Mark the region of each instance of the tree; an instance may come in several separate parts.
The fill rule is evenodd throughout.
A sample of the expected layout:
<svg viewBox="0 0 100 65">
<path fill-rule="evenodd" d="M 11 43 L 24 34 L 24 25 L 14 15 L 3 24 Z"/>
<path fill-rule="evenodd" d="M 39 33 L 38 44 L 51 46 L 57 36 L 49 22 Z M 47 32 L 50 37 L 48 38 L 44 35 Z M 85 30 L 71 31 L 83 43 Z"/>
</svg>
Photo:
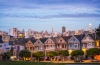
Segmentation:
<svg viewBox="0 0 100 65">
<path fill-rule="evenodd" d="M 51 52 L 47 52 L 46 55 L 46 56 L 50 58 L 50 60 L 51 62 L 53 57 L 58 55 L 58 53 L 54 51 L 49 51 Z"/>
<path fill-rule="evenodd" d="M 31 56 L 31 52 L 28 50 L 22 50 L 19 52 L 19 56 L 24 59 L 25 58 L 29 58 Z"/>
<path fill-rule="evenodd" d="M 86 55 L 92 57 L 93 60 L 95 55 L 99 55 L 100 53 L 100 49 L 96 48 L 91 48 L 86 51 Z"/>
<path fill-rule="evenodd" d="M 41 51 L 39 52 L 33 53 L 32 56 L 38 58 L 38 62 L 42 56 L 43 58 L 45 54 L 43 54 L 45 53 Z"/>
<path fill-rule="evenodd" d="M 71 56 L 75 57 L 74 61 L 75 59 L 75 61 L 80 60 L 78 61 L 82 60 L 80 58 L 81 55 L 84 55 L 84 51 L 80 50 L 75 50 L 71 52 Z"/>
<path fill-rule="evenodd" d="M 2 59 L 5 60 L 9 60 L 11 56 L 11 52 L 8 51 L 6 52 L 2 55 Z"/>
<path fill-rule="evenodd" d="M 96 31 L 96 35 L 97 33 L 100 37 L 100 23 L 99 26 L 95 31 Z"/>
<path fill-rule="evenodd" d="M 65 59 L 65 56 L 69 56 L 69 52 L 66 50 L 61 50 L 58 52 L 61 57 L 62 55 L 63 60 L 61 61 L 65 61 L 64 57 Z"/>
</svg>

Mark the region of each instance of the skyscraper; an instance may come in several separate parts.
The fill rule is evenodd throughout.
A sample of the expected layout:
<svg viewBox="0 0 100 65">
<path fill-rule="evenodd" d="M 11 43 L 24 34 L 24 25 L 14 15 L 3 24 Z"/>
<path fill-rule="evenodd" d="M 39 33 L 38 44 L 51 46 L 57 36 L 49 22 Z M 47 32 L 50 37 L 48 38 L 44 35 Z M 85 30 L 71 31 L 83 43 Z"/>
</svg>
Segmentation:
<svg viewBox="0 0 100 65">
<path fill-rule="evenodd" d="M 17 28 L 13 28 L 13 35 L 16 36 L 17 36 L 18 30 Z"/>
<path fill-rule="evenodd" d="M 14 29 L 9 29 L 9 35 L 14 36 L 16 36 L 17 38 L 18 34 L 18 29 L 16 28 L 12 28 Z"/>
<path fill-rule="evenodd" d="M 90 22 L 89 27 L 89 33 L 92 33 L 93 32 L 92 25 Z"/>
<path fill-rule="evenodd" d="M 62 33 L 66 32 L 66 29 L 63 25 L 62 29 Z"/>
</svg>

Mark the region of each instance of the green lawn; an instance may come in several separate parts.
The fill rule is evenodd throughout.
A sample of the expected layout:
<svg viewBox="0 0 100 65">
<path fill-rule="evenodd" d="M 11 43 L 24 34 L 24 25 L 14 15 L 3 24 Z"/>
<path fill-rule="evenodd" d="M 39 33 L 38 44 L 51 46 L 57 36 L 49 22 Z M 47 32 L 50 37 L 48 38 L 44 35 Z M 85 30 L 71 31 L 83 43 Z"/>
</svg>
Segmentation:
<svg viewBox="0 0 100 65">
<path fill-rule="evenodd" d="M 9 61 L 11 62 L 7 61 L 0 61 L 0 65 L 66 65 L 63 63 L 58 63 L 60 64 L 56 63 L 44 62 L 34 62 L 22 61 L 11 61 L 13 62 Z"/>
<path fill-rule="evenodd" d="M 0 61 L 0 65 L 68 65 L 72 64 L 79 65 L 79 64 L 82 65 L 80 64 L 85 65 L 100 65 L 100 62 L 99 64 L 97 63 L 69 63 L 71 64 L 68 63 L 57 63 L 45 62 L 35 62 L 23 61 Z"/>
</svg>

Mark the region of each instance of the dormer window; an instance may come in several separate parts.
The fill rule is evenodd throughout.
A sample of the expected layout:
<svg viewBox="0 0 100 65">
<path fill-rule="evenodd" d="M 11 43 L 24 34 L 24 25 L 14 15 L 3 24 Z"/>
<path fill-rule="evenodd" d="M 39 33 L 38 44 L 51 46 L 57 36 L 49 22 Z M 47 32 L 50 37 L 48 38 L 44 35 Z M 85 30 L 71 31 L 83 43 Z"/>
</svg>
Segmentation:
<svg viewBox="0 0 100 65">
<path fill-rule="evenodd" d="M 75 39 L 72 40 L 75 41 Z"/>
<path fill-rule="evenodd" d="M 59 41 L 62 42 L 62 40 Z"/>
</svg>

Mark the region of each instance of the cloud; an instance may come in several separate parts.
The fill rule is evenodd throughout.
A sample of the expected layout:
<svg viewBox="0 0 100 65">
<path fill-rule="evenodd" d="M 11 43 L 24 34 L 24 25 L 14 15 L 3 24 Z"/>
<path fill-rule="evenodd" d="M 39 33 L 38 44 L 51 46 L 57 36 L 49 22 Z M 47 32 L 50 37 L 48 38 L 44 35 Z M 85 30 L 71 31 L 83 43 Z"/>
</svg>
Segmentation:
<svg viewBox="0 0 100 65">
<path fill-rule="evenodd" d="M 6 14 L 0 13 L 0 18 L 37 18 L 44 19 L 57 18 L 75 18 L 88 17 L 95 17 L 93 18 L 97 17 L 95 18 L 100 18 L 100 14 L 90 14 L 86 13 L 80 14 L 64 14 L 50 15 L 44 15 L 42 16 L 29 14 L 21 14 L 23 13 L 19 14 Z"/>
<path fill-rule="evenodd" d="M 0 0 L 0 18 L 35 18 L 46 19 L 53 18 L 72 17 L 80 17 L 78 18 L 83 17 L 100 17 L 100 4 L 98 4 L 100 1 L 98 0 L 95 1 L 91 0 L 76 0 L 78 1 L 74 0 L 41 0 L 43 1 L 39 0 L 12 0 L 14 1 L 10 0 L 9 1 L 7 0 Z"/>
</svg>

